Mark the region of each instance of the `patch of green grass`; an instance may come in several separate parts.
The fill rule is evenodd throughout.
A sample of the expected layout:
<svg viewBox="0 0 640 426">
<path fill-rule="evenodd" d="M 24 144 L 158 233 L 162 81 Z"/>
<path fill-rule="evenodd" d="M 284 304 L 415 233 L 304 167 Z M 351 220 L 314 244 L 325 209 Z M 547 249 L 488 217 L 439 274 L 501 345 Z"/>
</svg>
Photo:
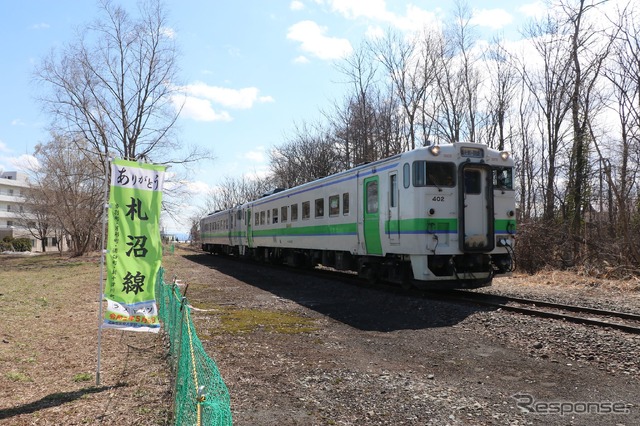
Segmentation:
<svg viewBox="0 0 640 426">
<path fill-rule="evenodd" d="M 78 373 L 80 374 L 76 374 L 73 379 L 74 382 L 84 382 L 92 380 L 93 378 L 92 374 L 88 373 Z"/>
<path fill-rule="evenodd" d="M 309 333 L 317 330 L 312 319 L 307 318 L 291 312 L 267 310 L 255 309 L 242 309 L 231 307 L 220 307 L 220 313 L 218 314 L 220 321 L 219 325 L 208 330 L 212 334 L 218 334 L 222 333 L 233 334 L 239 334 L 248 333 L 260 330 L 272 333 L 286 334 Z"/>
<path fill-rule="evenodd" d="M 6 377 L 10 380 L 16 382 L 29 382 L 33 380 L 25 374 L 21 372 L 11 371 L 6 374 Z"/>
</svg>

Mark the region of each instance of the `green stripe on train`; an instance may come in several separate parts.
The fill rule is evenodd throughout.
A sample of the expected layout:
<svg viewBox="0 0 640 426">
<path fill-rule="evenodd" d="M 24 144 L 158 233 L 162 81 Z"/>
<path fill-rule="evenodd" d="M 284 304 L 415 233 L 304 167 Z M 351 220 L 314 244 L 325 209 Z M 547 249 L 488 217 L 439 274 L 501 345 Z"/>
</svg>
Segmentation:
<svg viewBox="0 0 640 426">
<path fill-rule="evenodd" d="M 259 230 L 253 229 L 253 237 L 286 236 L 297 236 L 320 235 L 356 235 L 357 231 L 357 225 L 354 221 L 353 223 L 310 226 L 293 227 L 288 225 L 287 227 L 267 230 Z"/>
<path fill-rule="evenodd" d="M 446 233 L 457 232 L 457 218 L 447 219 L 423 218 L 415 218 L 413 219 L 408 219 L 389 221 L 385 222 L 385 233 L 409 233 L 444 232 Z"/>
<path fill-rule="evenodd" d="M 458 231 L 458 223 L 457 219 L 414 218 L 415 219 L 408 219 L 389 221 L 385 222 L 385 233 L 454 233 Z M 354 221 L 353 223 L 294 227 L 287 223 L 287 227 L 265 230 L 259 230 L 253 229 L 253 237 L 289 236 L 328 235 L 355 235 L 357 232 L 357 225 Z M 500 219 L 495 221 L 495 233 L 514 233 L 516 225 L 515 220 L 505 219 Z M 202 238 L 246 238 L 246 231 L 230 231 L 213 233 L 207 232 L 202 234 Z"/>
</svg>

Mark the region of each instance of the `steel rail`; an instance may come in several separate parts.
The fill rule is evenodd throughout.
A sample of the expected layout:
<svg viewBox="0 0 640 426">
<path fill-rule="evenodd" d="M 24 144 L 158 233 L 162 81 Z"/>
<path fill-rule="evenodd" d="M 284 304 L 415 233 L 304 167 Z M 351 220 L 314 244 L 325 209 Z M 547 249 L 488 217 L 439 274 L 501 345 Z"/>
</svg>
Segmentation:
<svg viewBox="0 0 640 426">
<path fill-rule="evenodd" d="M 608 327 L 624 331 L 629 333 L 640 334 L 640 315 L 629 313 L 605 310 L 594 308 L 543 301 L 500 295 L 495 295 L 484 293 L 476 293 L 463 290 L 455 290 L 440 294 L 449 294 L 453 300 L 459 300 L 489 306 L 497 307 L 507 311 L 547 318 L 562 320 L 575 323 L 591 325 L 602 327 Z M 607 320 L 564 313 L 526 307 L 509 305 L 509 303 L 515 303 L 553 309 L 557 311 L 569 311 L 569 312 L 634 321 L 638 323 L 638 325 L 629 324 L 620 322 L 614 322 Z"/>
</svg>

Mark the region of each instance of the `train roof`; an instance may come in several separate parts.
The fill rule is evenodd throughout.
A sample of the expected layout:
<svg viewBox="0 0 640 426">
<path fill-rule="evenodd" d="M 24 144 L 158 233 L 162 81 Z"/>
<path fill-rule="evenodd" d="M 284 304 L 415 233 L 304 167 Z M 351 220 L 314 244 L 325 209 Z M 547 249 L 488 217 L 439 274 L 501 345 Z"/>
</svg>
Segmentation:
<svg viewBox="0 0 640 426">
<path fill-rule="evenodd" d="M 371 170 L 371 173 L 375 173 L 396 167 L 401 158 L 407 156 L 414 156 L 428 150 L 435 157 L 442 155 L 442 159 L 449 159 L 455 154 L 462 157 L 479 158 L 480 153 L 474 150 L 479 148 L 495 155 L 490 158 L 498 158 L 502 153 L 507 156 L 502 158 L 509 167 L 514 163 L 506 151 L 500 151 L 483 144 L 468 142 L 457 142 L 454 143 L 424 146 L 372 162 L 361 164 L 353 168 L 290 188 L 286 189 L 282 188 L 277 188 L 264 194 L 259 198 L 243 204 L 260 204 L 281 197 L 292 195 L 299 191 L 308 190 L 314 186 L 321 187 L 327 183 L 349 176 L 354 173 L 359 173 L 363 171 Z M 244 207 L 242 205 L 226 210 L 233 210 Z M 465 153 L 463 149 L 471 149 Z M 218 211 L 209 215 L 214 215 L 220 212 Z M 487 155 L 483 152 L 483 156 Z"/>
</svg>

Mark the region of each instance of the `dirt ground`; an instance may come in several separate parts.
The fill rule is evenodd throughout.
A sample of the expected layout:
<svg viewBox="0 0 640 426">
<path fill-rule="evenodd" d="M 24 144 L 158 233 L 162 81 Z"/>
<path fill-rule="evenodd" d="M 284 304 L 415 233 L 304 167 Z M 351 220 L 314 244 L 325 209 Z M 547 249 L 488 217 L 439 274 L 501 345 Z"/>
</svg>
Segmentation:
<svg viewBox="0 0 640 426">
<path fill-rule="evenodd" d="M 189 284 L 188 295 L 198 335 L 216 362 L 230 392 L 234 425 L 582 425 L 640 425 L 640 366 L 636 357 L 640 350 L 640 338 L 624 333 L 532 318 L 484 308 L 408 297 L 301 275 L 296 273 L 178 249 L 174 255 L 165 255 L 166 278 L 176 277 Z M 0 424 L 97 424 L 152 425 L 171 424 L 171 382 L 161 335 L 103 331 L 101 385 L 95 386 L 97 319 L 96 260 L 72 268 L 74 280 L 62 280 L 57 271 L 69 272 L 61 263 L 42 264 L 42 271 L 0 255 Z M 496 280 L 491 291 L 543 295 L 640 312 L 640 287 L 637 282 L 611 282 L 572 275 L 547 275 Z"/>
</svg>

